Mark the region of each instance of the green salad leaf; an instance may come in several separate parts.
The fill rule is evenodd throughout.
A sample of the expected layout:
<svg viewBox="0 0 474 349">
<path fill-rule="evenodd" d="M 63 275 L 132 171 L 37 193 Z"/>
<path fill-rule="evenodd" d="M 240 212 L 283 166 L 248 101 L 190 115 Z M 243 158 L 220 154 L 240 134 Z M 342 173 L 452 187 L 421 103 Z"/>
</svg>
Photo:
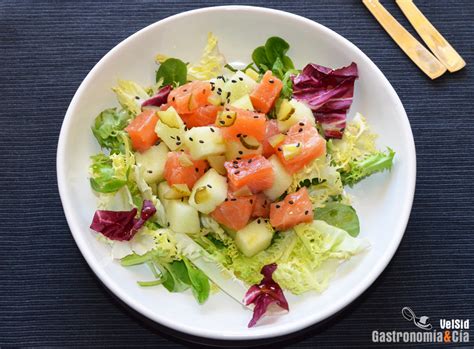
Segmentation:
<svg viewBox="0 0 474 349">
<path fill-rule="evenodd" d="M 208 298 L 210 293 L 210 283 L 208 277 L 200 270 L 194 267 L 191 263 L 187 258 L 182 258 L 186 266 L 193 294 L 198 302 L 199 304 L 203 304 Z"/>
<path fill-rule="evenodd" d="M 163 274 L 163 286 L 170 292 L 181 292 L 189 288 L 190 282 L 186 266 L 182 260 L 176 261 L 168 264 L 163 264 L 160 269 Z"/>
<path fill-rule="evenodd" d="M 126 174 L 117 172 L 113 165 L 113 160 L 109 157 L 104 154 L 100 153 L 91 157 L 92 163 L 90 167 L 91 178 L 90 179 L 90 184 L 93 190 L 97 192 L 104 193 L 110 193 L 115 192 L 125 185 L 127 182 Z"/>
<path fill-rule="evenodd" d="M 275 75 L 281 79 L 284 79 L 286 73 L 290 71 L 294 71 L 294 65 L 290 57 L 286 55 L 286 54 L 290 47 L 288 43 L 283 39 L 279 37 L 270 37 L 266 42 L 264 46 L 260 46 L 255 49 L 252 54 L 252 60 L 262 74 L 267 70 L 271 70 Z M 286 83 L 287 87 L 292 82 L 288 75 Z"/>
<path fill-rule="evenodd" d="M 101 147 L 109 150 L 111 154 L 118 153 L 125 153 L 125 148 L 123 137 L 127 137 L 126 133 L 124 129 L 129 123 L 131 116 L 125 109 L 117 110 L 117 108 L 110 108 L 104 110 L 96 117 L 93 125 L 91 128 L 94 135 Z"/>
<path fill-rule="evenodd" d="M 156 82 L 161 81 L 162 86 L 169 85 L 184 85 L 187 81 L 187 69 L 186 64 L 182 61 L 178 59 L 174 58 L 167 58 L 160 66 L 156 73 Z"/>
<path fill-rule="evenodd" d="M 357 237 L 360 231 L 359 219 L 355 210 L 352 206 L 347 205 L 337 202 L 329 202 L 323 207 L 317 208 L 314 212 L 315 219 L 321 220 L 331 225 L 339 228 L 344 230 L 349 233 L 353 237 Z"/>
<path fill-rule="evenodd" d="M 352 186 L 360 181 L 365 178 L 377 172 L 381 172 L 392 168 L 393 160 L 395 153 L 391 148 L 388 148 L 386 152 L 379 152 L 369 155 L 363 159 L 359 160 L 351 161 L 349 164 L 349 170 L 342 171 L 341 174 L 342 184 Z"/>
</svg>

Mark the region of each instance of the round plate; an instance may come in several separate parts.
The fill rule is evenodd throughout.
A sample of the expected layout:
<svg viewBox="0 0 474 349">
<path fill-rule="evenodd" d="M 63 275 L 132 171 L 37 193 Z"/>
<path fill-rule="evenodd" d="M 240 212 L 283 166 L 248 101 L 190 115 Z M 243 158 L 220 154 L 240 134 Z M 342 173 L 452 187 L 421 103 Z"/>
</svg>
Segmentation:
<svg viewBox="0 0 474 349">
<path fill-rule="evenodd" d="M 66 217 L 74 238 L 84 257 L 94 272 L 111 291 L 131 307 L 158 323 L 189 334 L 216 339 L 259 339 L 288 334 L 323 320 L 345 307 L 369 287 L 385 268 L 394 254 L 404 233 L 411 209 L 415 189 L 416 163 L 414 142 L 409 122 L 401 102 L 387 79 L 369 58 L 353 44 L 328 28 L 305 18 L 281 11 L 245 6 L 225 6 L 195 10 L 170 17 L 146 27 L 123 41 L 102 58 L 82 82 L 67 111 L 62 127 L 58 146 L 57 163 L 58 185 Z M 397 153 L 392 171 L 374 175 L 350 190 L 361 221 L 361 235 L 371 242 L 371 250 L 343 264 L 327 290 L 321 294 L 310 292 L 300 296 L 287 295 L 291 310 L 287 315 L 269 318 L 261 325 L 250 329 L 246 326 L 252 314 L 222 292 L 212 295 L 204 305 L 198 305 L 190 293 L 168 293 L 163 287 L 140 288 L 135 281 L 150 277 L 144 267 L 124 268 L 111 259 L 108 247 L 98 241 L 88 228 L 96 206 L 96 199 L 89 186 L 88 176 L 89 156 L 98 152 L 99 148 L 90 130 L 94 118 L 101 110 L 117 104 L 111 88 L 119 78 L 133 80 L 143 85 L 153 84 L 156 67 L 153 59 L 157 53 L 178 57 L 185 61 L 197 61 L 205 44 L 208 31 L 218 36 L 220 50 L 230 62 L 250 62 L 253 49 L 263 44 L 269 36 L 280 36 L 291 44 L 289 54 L 298 68 L 310 62 L 335 68 L 357 62 L 360 76 L 356 83 L 354 100 L 348 117 L 360 111 L 379 135 L 379 146 L 391 146 Z"/>
</svg>

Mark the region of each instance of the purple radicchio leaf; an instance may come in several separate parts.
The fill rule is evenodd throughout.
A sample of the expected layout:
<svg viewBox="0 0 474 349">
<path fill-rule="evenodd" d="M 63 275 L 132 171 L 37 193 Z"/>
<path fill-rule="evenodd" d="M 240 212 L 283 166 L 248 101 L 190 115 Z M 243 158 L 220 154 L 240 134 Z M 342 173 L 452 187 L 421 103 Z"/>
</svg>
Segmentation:
<svg viewBox="0 0 474 349">
<path fill-rule="evenodd" d="M 130 241 L 133 237 L 149 218 L 153 216 L 156 211 L 156 209 L 150 200 L 144 200 L 140 218 L 136 220 L 137 209 L 135 208 L 129 211 L 119 211 L 97 210 L 94 215 L 93 220 L 90 226 L 91 229 L 102 234 L 111 240 L 122 241 Z"/>
<path fill-rule="evenodd" d="M 356 63 L 352 62 L 349 66 L 336 69 L 332 69 L 314 64 L 308 64 L 299 75 L 293 78 L 293 95 L 295 99 L 306 102 L 313 112 L 316 119 L 323 129 L 326 138 L 341 138 L 346 124 L 346 114 L 352 103 L 353 97 L 355 80 L 358 76 L 358 71 Z"/>
<path fill-rule="evenodd" d="M 288 312 L 289 308 L 288 303 L 280 286 L 273 280 L 272 276 L 278 265 L 274 263 L 265 266 L 262 268 L 261 273 L 263 277 L 262 281 L 258 284 L 252 285 L 247 292 L 244 298 L 244 303 L 247 305 L 253 304 L 255 305 L 252 318 L 247 327 L 252 327 L 256 325 L 259 320 L 264 316 L 277 311 L 283 311 Z"/>
<path fill-rule="evenodd" d="M 143 107 L 152 106 L 159 107 L 164 104 L 168 102 L 167 101 L 168 96 L 172 89 L 171 85 L 167 85 L 163 87 L 157 92 L 157 94 L 144 101 L 141 106 Z"/>
</svg>

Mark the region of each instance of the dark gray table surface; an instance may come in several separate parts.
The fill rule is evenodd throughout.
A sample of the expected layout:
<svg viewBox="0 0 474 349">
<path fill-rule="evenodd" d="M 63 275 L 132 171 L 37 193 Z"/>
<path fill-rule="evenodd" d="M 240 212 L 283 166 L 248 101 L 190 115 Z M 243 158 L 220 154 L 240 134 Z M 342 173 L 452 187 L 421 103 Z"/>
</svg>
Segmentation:
<svg viewBox="0 0 474 349">
<path fill-rule="evenodd" d="M 13 1 L 1 0 L 0 6 L 0 347 L 176 347 L 192 345 L 177 334 L 148 322 L 117 301 L 96 279 L 74 243 L 64 216 L 57 188 L 55 161 L 58 136 L 66 109 L 79 84 L 97 61 L 119 42 L 146 25 L 182 11 L 225 3 L 217 1 Z M 413 325 L 403 319 L 400 313 L 402 307 L 410 305 L 418 315 L 429 315 L 436 327 L 440 317 L 474 319 L 474 124 L 474 81 L 472 72 L 474 39 L 474 2 L 467 0 L 450 1 L 418 0 L 417 4 L 466 59 L 469 65 L 463 70 L 432 82 L 414 66 L 374 20 L 359 0 L 286 1 L 263 1 L 226 3 L 259 5 L 284 10 L 305 16 L 331 28 L 357 45 L 377 64 L 393 85 L 404 104 L 412 126 L 417 149 L 417 186 L 412 214 L 402 243 L 391 263 L 369 290 L 350 306 L 327 322 L 285 340 L 280 344 L 295 348 L 371 346 L 371 330 L 413 330 Z M 384 4 L 407 29 L 414 32 L 393 1 L 385 0 Z"/>
</svg>

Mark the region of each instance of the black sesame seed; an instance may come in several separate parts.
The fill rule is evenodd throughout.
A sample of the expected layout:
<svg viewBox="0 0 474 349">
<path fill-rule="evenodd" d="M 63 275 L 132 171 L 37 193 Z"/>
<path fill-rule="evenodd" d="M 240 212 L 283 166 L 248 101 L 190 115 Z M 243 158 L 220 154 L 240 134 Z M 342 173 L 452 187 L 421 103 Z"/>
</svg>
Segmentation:
<svg viewBox="0 0 474 349">
<path fill-rule="evenodd" d="M 227 202 L 228 200 L 228 198 L 224 198 L 226 199 L 223 201 Z"/>
<path fill-rule="evenodd" d="M 241 77 L 238 78 L 240 79 L 238 80 L 243 81 L 243 78 Z"/>
<path fill-rule="evenodd" d="M 190 136 L 189 139 L 192 143 L 193 139 L 192 136 L 191 138 Z"/>
<path fill-rule="evenodd" d="M 175 101 L 175 97 L 172 97 L 172 101 Z"/>
<path fill-rule="evenodd" d="M 230 115 L 226 115 L 227 120 L 228 119 L 232 119 L 232 116 Z"/>
<path fill-rule="evenodd" d="M 234 160 L 233 163 L 234 164 L 238 164 L 238 161 Z"/>
<path fill-rule="evenodd" d="M 231 110 L 227 107 L 226 106 L 225 111 L 229 111 Z"/>
<path fill-rule="evenodd" d="M 237 152 L 241 155 L 243 155 L 243 151 L 239 151 Z"/>
<path fill-rule="evenodd" d="M 257 119 L 260 117 L 258 115 L 254 115 L 254 118 Z"/>
<path fill-rule="evenodd" d="M 212 186 L 209 184 L 207 184 L 207 187 L 212 189 Z"/>
<path fill-rule="evenodd" d="M 278 151 L 282 151 L 282 148 L 280 147 L 277 148 Z"/>
<path fill-rule="evenodd" d="M 199 172 L 199 168 L 195 168 L 195 172 L 198 173 Z"/>
<path fill-rule="evenodd" d="M 216 90 L 218 90 L 218 92 L 222 92 L 222 89 L 220 87 Z"/>
<path fill-rule="evenodd" d="M 237 170 L 233 173 L 237 175 L 241 172 L 238 170 Z"/>
<path fill-rule="evenodd" d="M 307 209 L 304 214 L 307 215 L 309 214 L 309 211 Z"/>
<path fill-rule="evenodd" d="M 280 205 L 277 204 L 276 207 L 277 209 L 280 208 Z"/>
<path fill-rule="evenodd" d="M 171 139 L 177 139 L 173 136 L 170 136 Z"/>
<path fill-rule="evenodd" d="M 237 81 L 233 79 L 230 81 L 233 83 L 237 83 Z"/>
<path fill-rule="evenodd" d="M 181 140 L 179 136 L 176 136 L 176 138 L 179 142 Z"/>
<path fill-rule="evenodd" d="M 217 94 L 220 95 L 221 95 L 222 91 L 217 91 Z"/>
<path fill-rule="evenodd" d="M 250 204 L 253 204 L 253 199 L 250 199 Z"/>
<path fill-rule="evenodd" d="M 135 96 L 135 99 L 138 100 L 141 98 L 139 96 Z"/>
<path fill-rule="evenodd" d="M 299 133 L 303 132 L 303 129 L 301 127 L 298 131 Z"/>
<path fill-rule="evenodd" d="M 290 205 L 294 204 L 294 202 L 295 201 L 291 200 L 289 202 Z"/>
<path fill-rule="evenodd" d="M 241 137 L 246 138 L 247 138 L 247 135 L 244 135 Z"/>
<path fill-rule="evenodd" d="M 249 164 L 252 163 L 252 159 L 249 159 L 248 162 Z"/>
<path fill-rule="evenodd" d="M 184 89 L 183 92 L 187 92 L 187 89 Z"/>
<path fill-rule="evenodd" d="M 227 92 L 227 97 L 228 99 L 231 95 L 231 92 Z"/>
<path fill-rule="evenodd" d="M 150 174 L 154 172 L 152 170 L 148 170 L 146 171 Z"/>
<path fill-rule="evenodd" d="M 233 168 L 238 169 L 239 167 L 236 163 L 235 165 L 234 163 Z"/>
<path fill-rule="evenodd" d="M 176 142 L 177 147 L 178 146 L 181 145 L 181 142 Z"/>
<path fill-rule="evenodd" d="M 225 121 L 221 120 L 218 122 L 223 125 L 225 124 Z"/>
<path fill-rule="evenodd" d="M 236 198 L 232 198 L 231 201 L 237 201 L 237 199 Z"/>
<path fill-rule="evenodd" d="M 168 221 L 167 226 L 170 227 L 170 223 Z"/>
<path fill-rule="evenodd" d="M 296 147 L 300 147 L 300 143 L 298 142 L 296 146 Z"/>
<path fill-rule="evenodd" d="M 238 138 L 240 138 L 242 134 L 240 133 L 239 133 L 235 136 Z"/>
<path fill-rule="evenodd" d="M 203 144 L 205 142 L 203 140 L 199 140 L 199 143 Z"/>
<path fill-rule="evenodd" d="M 260 218 L 259 220 L 258 218 L 257 223 L 260 224 L 261 222 Z"/>
<path fill-rule="evenodd" d="M 300 126 L 304 126 L 305 125 L 304 122 L 300 122 L 299 124 Z"/>
<path fill-rule="evenodd" d="M 270 78 L 269 83 L 273 84 L 275 82 L 273 81 L 275 80 L 271 79 Z"/>
<path fill-rule="evenodd" d="M 236 157 L 236 160 L 241 160 L 241 157 Z"/>
<path fill-rule="evenodd" d="M 213 84 L 211 87 L 211 91 L 214 91 L 215 90 L 215 86 Z"/>
<path fill-rule="evenodd" d="M 215 132 L 215 131 L 211 126 L 210 130 L 211 132 Z"/>
</svg>

